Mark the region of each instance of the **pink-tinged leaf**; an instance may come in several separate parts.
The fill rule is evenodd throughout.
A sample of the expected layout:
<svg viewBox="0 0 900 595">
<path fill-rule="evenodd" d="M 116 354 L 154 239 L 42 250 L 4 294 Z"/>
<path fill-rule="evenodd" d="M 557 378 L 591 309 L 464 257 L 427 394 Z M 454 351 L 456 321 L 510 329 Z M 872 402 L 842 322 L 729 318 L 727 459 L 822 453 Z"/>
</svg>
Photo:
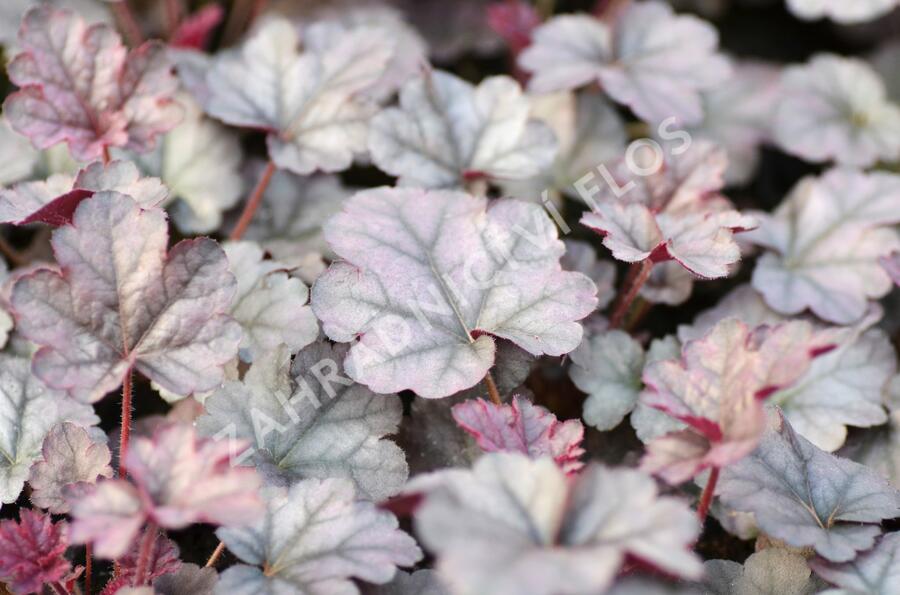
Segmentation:
<svg viewBox="0 0 900 595">
<path fill-rule="evenodd" d="M 392 42 L 366 26 L 338 34 L 329 46 L 320 48 L 305 46 L 302 53 L 296 26 L 285 18 L 272 18 L 256 29 L 239 50 L 224 53 L 215 58 L 207 77 L 209 96 L 204 98 L 207 113 L 229 124 L 265 130 L 270 156 L 277 165 L 300 174 L 309 174 L 316 170 L 339 171 L 350 167 L 355 154 L 365 151 L 368 121 L 378 108 L 362 95 L 382 78 L 393 51 Z"/>
<path fill-rule="evenodd" d="M 447 469 L 413 479 L 407 490 L 424 494 L 424 501 L 415 513 L 415 524 L 420 541 L 436 555 L 438 574 L 459 593 L 502 595 L 569 595 L 606 592 L 629 554 L 669 574 L 696 579 L 702 575 L 702 563 L 690 548 L 701 530 L 697 519 L 683 501 L 660 495 L 655 480 L 635 469 L 612 469 L 592 463 L 575 477 L 568 477 L 547 457 L 534 461 L 518 453 L 490 453 L 481 457 L 471 469 Z"/>
<path fill-rule="evenodd" d="M 498 406 L 481 399 L 471 399 L 452 407 L 452 414 L 458 425 L 474 437 L 484 452 L 518 452 L 533 458 L 549 456 L 567 473 L 573 473 L 581 469 L 584 464 L 579 457 L 585 452 L 581 445 L 584 429 L 580 421 L 572 420 L 561 422 L 545 408 L 538 406 L 519 396 L 514 396 L 511 404 Z"/>
<path fill-rule="evenodd" d="M 70 502 L 72 521 L 70 533 L 73 543 L 93 543 L 95 553 L 98 557 L 112 559 L 123 555 L 137 536 L 146 519 L 146 516 L 138 489 L 128 481 L 117 479 L 111 479 L 98 482 L 89 492 L 73 492 Z"/>
<path fill-rule="evenodd" d="M 20 509 L 18 522 L 11 519 L 0 521 L 0 579 L 8 583 L 14 592 L 24 594 L 41 593 L 44 584 L 63 580 L 71 569 L 71 565 L 65 557 L 65 552 L 68 545 L 67 526 L 64 522 L 54 523 L 48 514 L 44 514 L 28 509 Z"/>
<path fill-rule="evenodd" d="M 31 500 L 34 505 L 46 509 L 53 514 L 64 514 L 70 510 L 66 495 L 87 491 L 101 477 L 112 477 L 112 469 L 110 465 L 111 453 L 105 444 L 94 442 L 84 428 L 70 423 L 56 425 L 45 438 L 42 447 L 42 458 L 32 466 L 29 482 L 32 489 Z"/>
<path fill-rule="evenodd" d="M 495 337 L 506 339 L 533 354 L 561 355 L 575 349 L 583 337 L 579 321 L 592 312 L 597 302 L 595 285 L 583 274 L 561 270 L 559 260 L 565 250 L 553 223 L 540 206 L 511 199 L 491 202 L 459 192 L 380 188 L 360 192 L 345 202 L 343 211 L 326 224 L 325 236 L 337 254 L 347 260 L 335 262 L 317 281 L 312 290 L 312 307 L 329 338 L 345 343 L 357 339 L 344 363 L 348 376 L 380 393 L 409 389 L 426 398 L 445 397 L 477 384 L 495 362 Z"/>
<path fill-rule="evenodd" d="M 236 355 L 241 327 L 226 314 L 236 287 L 223 252 L 215 242 L 205 238 L 182 241 L 165 254 L 168 237 L 165 213 L 159 209 L 143 210 L 130 198 L 115 192 L 100 192 L 81 203 L 75 213 L 72 225 L 56 229 L 51 240 L 61 271 L 40 270 L 20 278 L 13 287 L 11 300 L 21 334 L 41 346 L 33 361 L 33 372 L 49 385 L 64 391 L 78 400 L 94 402 L 119 386 L 129 369 L 135 369 L 168 390 L 183 395 L 211 390 L 221 383 L 223 366 Z"/>
<path fill-rule="evenodd" d="M 625 262 L 638 262 L 649 259 L 654 262 L 674 260 L 690 272 L 702 278 L 715 278 L 727 276 L 730 266 L 739 261 L 741 254 L 732 234 L 756 227 L 755 219 L 733 210 L 730 201 L 719 193 L 724 184 L 723 175 L 728 163 L 724 150 L 708 141 L 695 141 L 689 149 L 679 153 L 671 147 L 650 175 L 638 175 L 631 159 L 624 158 L 613 164 L 611 173 L 614 183 L 599 182 L 600 187 L 588 188 L 588 201 L 592 208 L 580 221 L 603 236 L 603 244 L 612 251 L 614 257 Z M 653 168 L 653 160 L 635 164 L 646 171 Z"/>
<path fill-rule="evenodd" d="M 900 250 L 900 237 L 895 226 L 900 222 L 900 176 L 884 172 L 865 173 L 854 169 L 835 168 L 816 178 L 811 177 L 801 180 L 773 213 L 759 213 L 760 228 L 746 235 L 747 239 L 769 249 L 758 259 L 751 284 L 763 295 L 767 304 L 781 314 L 797 314 L 808 308 L 820 318 L 843 325 L 858 321 L 866 314 L 870 302 L 886 295 L 894 287 L 891 278 L 879 263 L 879 258 Z"/>
<path fill-rule="evenodd" d="M 81 170 L 74 180 L 65 175 L 57 174 L 44 181 L 24 182 L 10 189 L 0 190 L 0 222 L 22 225 L 39 221 L 56 227 L 68 224 L 81 201 L 100 191 L 113 191 L 130 196 L 143 208 L 150 208 L 159 205 L 168 198 L 168 191 L 158 178 L 142 177 L 134 163 L 123 161 L 113 161 L 107 164 L 95 162 Z"/>
<path fill-rule="evenodd" d="M 882 266 L 887 272 L 896 285 L 900 286 L 900 252 L 895 252 L 888 256 L 881 257 L 879 261 Z"/>
<path fill-rule="evenodd" d="M 540 16 L 535 8 L 531 3 L 520 0 L 502 0 L 491 4 L 486 9 L 487 22 L 490 28 L 505 40 L 514 56 L 519 54 L 531 41 L 531 33 L 541 22 Z"/>
<path fill-rule="evenodd" d="M 19 34 L 19 41 L 22 51 L 9 63 L 8 71 L 11 81 L 22 88 L 5 99 L 4 111 L 14 129 L 30 138 L 36 147 L 43 149 L 65 141 L 76 160 L 87 161 L 97 159 L 110 147 L 123 147 L 141 152 L 152 150 L 158 135 L 174 127 L 181 117 L 180 107 L 170 99 L 177 88 L 177 81 L 166 58 L 164 45 L 150 41 L 129 53 L 117 33 L 106 24 L 87 25 L 81 18 L 70 11 L 41 6 L 26 13 Z"/>
<path fill-rule="evenodd" d="M 753 329 L 736 319 L 726 319 L 715 326 L 703 338 L 687 342 L 683 348 L 681 361 L 665 360 L 650 364 L 644 371 L 643 379 L 647 388 L 641 395 L 641 403 L 660 410 L 689 425 L 691 429 L 662 437 L 650 442 L 641 467 L 657 474 L 670 483 L 682 483 L 708 467 L 723 467 L 744 457 L 756 447 L 766 427 L 766 415 L 762 401 L 776 391 L 789 386 L 805 374 L 814 358 L 834 348 L 825 335 L 820 336 L 808 322 L 796 321 Z"/>
<path fill-rule="evenodd" d="M 179 548 L 174 542 L 163 535 L 158 534 L 150 554 L 147 572 L 147 580 L 151 582 L 164 575 L 177 572 L 182 566 Z M 140 545 L 140 538 L 132 544 L 131 550 L 117 560 L 119 567 L 117 578 L 124 580 L 124 585 L 131 585 L 136 577 Z"/>
<path fill-rule="evenodd" d="M 728 61 L 717 52 L 718 34 L 710 24 L 690 15 L 677 15 L 669 4 L 657 1 L 631 2 L 611 24 L 583 14 L 557 16 L 534 30 L 534 42 L 519 56 L 519 66 L 533 75 L 528 88 L 539 93 L 576 88 L 597 81 L 611 98 L 630 107 L 642 119 L 655 124 L 672 117 L 686 124 L 696 124 L 702 119 L 703 111 L 700 93 L 713 89 L 728 78 L 730 71 Z"/>
<path fill-rule="evenodd" d="M 206 48 L 213 33 L 224 17 L 224 9 L 217 3 L 212 3 L 204 6 L 195 13 L 186 18 L 177 28 L 169 42 L 170 46 L 177 48 L 202 50 Z"/>
<path fill-rule="evenodd" d="M 142 525 L 149 520 L 164 528 L 180 529 L 194 523 L 202 522 L 220 525 L 244 525 L 256 521 L 265 509 L 258 493 L 262 482 L 253 468 L 232 466 L 231 460 L 241 449 L 232 441 L 217 441 L 198 438 L 193 427 L 186 424 L 171 424 L 157 429 L 152 438 L 135 437 L 127 453 L 125 462 L 131 481 L 120 479 L 101 481 L 91 493 L 72 498 L 72 540 L 77 543 L 93 542 L 98 556 L 112 558 L 122 556 L 135 539 Z"/>
</svg>

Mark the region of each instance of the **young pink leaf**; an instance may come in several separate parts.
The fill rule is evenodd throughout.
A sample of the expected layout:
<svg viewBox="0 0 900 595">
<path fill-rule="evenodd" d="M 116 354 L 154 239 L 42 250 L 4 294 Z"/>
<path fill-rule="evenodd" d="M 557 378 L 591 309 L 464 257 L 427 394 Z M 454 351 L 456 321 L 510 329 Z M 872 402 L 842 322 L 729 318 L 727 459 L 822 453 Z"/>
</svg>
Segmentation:
<svg viewBox="0 0 900 595">
<path fill-rule="evenodd" d="M 893 288 L 890 277 L 877 260 L 900 249 L 900 236 L 895 227 L 900 220 L 900 176 L 882 172 L 864 173 L 855 169 L 839 168 L 829 171 L 817 178 L 806 178 L 800 181 L 773 214 L 757 213 L 760 228 L 747 234 L 746 238 L 769 249 L 757 262 L 752 281 L 753 287 L 762 293 L 767 304 L 781 314 L 796 314 L 808 308 L 819 317 L 838 324 L 851 324 L 866 315 L 870 300 L 881 298 Z"/>
<path fill-rule="evenodd" d="M 147 580 L 152 583 L 155 579 L 167 574 L 176 573 L 181 567 L 180 552 L 178 546 L 164 535 L 158 534 L 150 553 L 147 575 Z M 136 577 L 140 546 L 140 539 L 136 539 L 128 552 L 117 560 L 119 568 L 117 578 L 123 581 L 123 585 L 131 585 Z"/>
<path fill-rule="evenodd" d="M 312 306 L 329 338 L 342 342 L 357 340 L 344 363 L 348 376 L 380 393 L 411 389 L 427 399 L 448 396 L 479 382 L 494 363 L 496 345 L 492 336 L 508 339 L 532 354 L 562 355 L 576 348 L 583 334 L 579 321 L 596 307 L 596 286 L 583 274 L 563 271 L 559 263 L 564 247 L 550 218 L 538 205 L 512 200 L 492 202 L 459 192 L 379 188 L 360 192 L 346 202 L 343 211 L 328 222 L 324 234 L 337 254 L 347 260 L 335 262 L 317 281 L 312 292 Z"/>
<path fill-rule="evenodd" d="M 65 140 L 76 160 L 89 161 L 100 158 L 109 147 L 124 147 L 141 152 L 152 149 L 157 136 L 175 126 L 181 117 L 180 108 L 171 98 L 177 87 L 177 81 L 166 58 L 164 45 L 151 42 L 129 52 L 114 29 L 104 24 L 87 25 L 83 19 L 70 11 L 41 6 L 26 13 L 19 34 L 19 40 L 22 50 L 7 67 L 11 81 L 22 88 L 5 99 L 4 111 L 14 129 L 30 138 L 36 147 L 45 149 Z"/>
<path fill-rule="evenodd" d="M 215 60 L 207 78 L 210 94 L 205 106 L 211 115 L 233 125 L 262 129 L 269 133 L 267 140 L 270 156 L 277 165 L 300 174 L 307 174 L 316 170 L 339 171 L 349 167 L 355 154 L 365 150 L 368 121 L 376 107 L 359 95 L 376 83 L 382 75 L 393 52 L 391 43 L 368 28 L 361 28 L 343 33 L 329 48 L 299 50 L 300 44 L 295 26 L 284 18 L 273 18 L 258 28 L 239 50 L 225 53 Z M 247 94 L 248 88 L 256 90 Z"/>
<path fill-rule="evenodd" d="M 19 512 L 19 522 L 9 519 L 0 521 L 0 579 L 8 583 L 14 592 L 24 594 L 41 593 L 44 584 L 62 580 L 71 571 L 71 564 L 65 557 L 65 552 L 68 545 L 67 526 L 64 522 L 54 523 L 49 515 L 23 508 Z"/>
<path fill-rule="evenodd" d="M 149 520 L 164 528 L 179 529 L 198 522 L 226 525 L 242 525 L 253 522 L 262 514 L 263 506 L 258 493 L 261 481 L 254 468 L 232 466 L 231 459 L 238 449 L 233 441 L 215 441 L 197 437 L 192 426 L 185 424 L 171 424 L 158 429 L 151 438 L 136 436 L 127 452 L 125 463 L 132 481 L 120 479 L 100 481 L 92 492 L 72 498 L 72 540 L 77 543 L 93 542 L 98 556 L 115 558 L 124 554 L 135 539 L 141 526 Z"/>
<path fill-rule="evenodd" d="M 74 180 L 63 174 L 57 174 L 44 181 L 24 182 L 10 189 L 0 190 L 0 222 L 21 225 L 38 222 L 59 226 L 68 224 L 81 201 L 100 191 L 113 191 L 130 196 L 143 208 L 151 208 L 164 202 L 168 196 L 168 191 L 158 178 L 142 177 L 134 163 L 124 161 L 112 161 L 107 164 L 95 162 L 81 170 Z"/>
<path fill-rule="evenodd" d="M 718 192 L 724 184 L 723 177 L 727 164 L 725 152 L 713 143 L 697 141 L 684 153 L 667 152 L 663 163 L 648 175 L 637 175 L 629 158 L 623 158 L 614 165 L 611 172 L 617 186 L 601 183 L 602 188 L 588 188 L 589 202 L 593 210 L 582 217 L 581 222 L 604 237 L 603 242 L 617 259 L 629 262 L 675 260 L 692 273 L 703 278 L 716 278 L 726 276 L 730 266 L 740 259 L 740 250 L 733 237 L 733 232 L 754 228 L 755 220 L 732 209 L 730 201 Z M 598 194 L 601 200 L 594 201 L 593 196 Z M 640 162 L 639 167 L 651 167 Z"/>
<path fill-rule="evenodd" d="M 130 369 L 136 369 L 167 390 L 183 395 L 210 390 L 221 383 L 223 366 L 236 355 L 241 329 L 227 314 L 236 285 L 223 252 L 214 241 L 205 238 L 183 241 L 166 253 L 168 237 L 165 213 L 159 209 L 143 210 L 129 197 L 115 192 L 100 192 L 82 203 L 75 212 L 72 225 L 55 230 L 52 242 L 61 271 L 40 270 L 20 278 L 13 287 L 11 300 L 17 319 L 18 330 L 28 339 L 42 346 L 33 360 L 33 372 L 45 382 L 82 401 L 96 401 L 119 386 Z"/>
<path fill-rule="evenodd" d="M 833 346 L 820 337 L 809 323 L 797 321 L 751 329 L 736 319 L 727 319 L 717 324 L 704 338 L 687 342 L 683 348 L 681 361 L 667 360 L 651 363 L 644 371 L 643 379 L 647 389 L 640 395 L 643 404 L 656 408 L 689 425 L 689 429 L 669 434 L 650 442 L 641 467 L 674 484 L 684 482 L 708 467 L 723 467 L 744 457 L 756 447 L 766 427 L 766 414 L 762 402 L 773 393 L 790 385 L 805 374 L 814 358 L 830 350 Z"/>
<path fill-rule="evenodd" d="M 204 6 L 188 17 L 179 25 L 169 42 L 170 46 L 177 48 L 204 50 L 216 28 L 222 21 L 225 11 L 219 3 L 212 3 Z"/>
<path fill-rule="evenodd" d="M 458 425 L 474 437 L 484 452 L 518 452 L 533 458 L 549 456 L 567 473 L 571 474 L 581 469 L 584 464 L 579 457 L 585 452 L 581 445 L 584 429 L 580 421 L 572 420 L 561 422 L 549 411 L 517 395 L 513 397 L 511 404 L 498 406 L 481 399 L 471 399 L 452 407 L 452 414 Z"/>
<path fill-rule="evenodd" d="M 487 7 L 486 12 L 487 21 L 490 28 L 506 41 L 513 55 L 518 55 L 531 41 L 532 32 L 541 22 L 540 16 L 533 4 L 520 0 L 502 0 L 493 3 Z"/>
<path fill-rule="evenodd" d="M 112 477 L 111 453 L 105 444 L 95 442 L 84 428 L 70 423 L 63 423 L 54 427 L 44 440 L 42 448 L 42 458 L 32 466 L 29 482 L 32 489 L 31 500 L 34 505 L 46 509 L 53 514 L 64 514 L 70 510 L 66 495 L 85 491 L 101 477 Z"/>
</svg>

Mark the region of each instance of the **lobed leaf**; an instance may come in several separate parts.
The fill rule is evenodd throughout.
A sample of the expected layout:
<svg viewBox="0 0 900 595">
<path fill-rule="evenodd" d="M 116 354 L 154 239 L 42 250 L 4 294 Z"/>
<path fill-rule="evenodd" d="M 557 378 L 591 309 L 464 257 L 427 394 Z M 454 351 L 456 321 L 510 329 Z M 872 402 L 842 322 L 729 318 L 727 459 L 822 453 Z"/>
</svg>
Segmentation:
<svg viewBox="0 0 900 595">
<path fill-rule="evenodd" d="M 228 568 L 221 576 L 216 592 L 237 595 L 255 595 L 259 593 L 291 593 L 297 595 L 317 595 L 327 593 L 358 593 L 350 578 L 356 578 L 376 584 L 388 583 L 393 577 L 397 566 L 411 566 L 423 556 L 412 538 L 400 530 L 394 516 L 369 502 L 355 500 L 356 495 L 351 482 L 344 479 L 309 479 L 298 483 L 288 490 L 271 489 L 265 493 L 267 511 L 265 519 L 248 528 L 225 528 L 217 530 L 217 536 L 243 563 Z"/>
<path fill-rule="evenodd" d="M 59 10 L 43 5 L 29 11 L 23 19 L 18 38 L 22 51 L 8 65 L 9 79 L 21 88 L 6 99 L 3 110 L 13 128 L 30 138 L 35 147 L 44 149 L 65 141 L 76 160 L 87 161 L 98 159 L 109 147 L 123 147 L 140 152 L 152 150 L 158 135 L 174 127 L 181 117 L 180 107 L 171 99 L 178 85 L 165 54 L 165 46 L 151 41 L 130 52 L 126 49 L 119 36 L 110 26 L 103 24 L 87 25 L 81 17 L 67 10 Z"/>
<path fill-rule="evenodd" d="M 347 261 L 337 261 L 318 280 L 312 290 L 312 306 L 327 336 L 336 341 L 355 341 L 344 364 L 348 375 L 379 393 L 409 389 L 426 398 L 444 397 L 476 384 L 493 365 L 496 347 L 492 336 L 509 340 L 534 355 L 560 355 L 576 348 L 583 332 L 578 322 L 596 307 L 595 285 L 582 274 L 562 271 L 558 261 L 564 249 L 550 220 L 539 206 L 512 200 L 494 202 L 489 209 L 486 200 L 457 192 L 378 188 L 358 193 L 345 203 L 343 212 L 329 221 L 324 232 L 336 253 Z"/>
<path fill-rule="evenodd" d="M 41 346 L 33 361 L 34 372 L 41 380 L 79 400 L 93 402 L 119 386 L 124 376 L 133 368 L 170 391 L 183 395 L 212 389 L 222 381 L 222 367 L 234 357 L 240 338 L 240 326 L 226 314 L 235 290 L 235 280 L 227 270 L 227 258 L 214 241 L 205 238 L 180 242 L 167 253 L 168 232 L 164 213 L 158 209 L 143 210 L 130 198 L 116 192 L 101 192 L 81 203 L 74 213 L 73 224 L 56 230 L 51 241 L 61 272 L 44 269 L 22 276 L 13 287 L 11 300 L 16 316 L 18 330 L 27 338 Z"/>
<path fill-rule="evenodd" d="M 320 340 L 302 350 L 291 365 L 289 351 L 284 347 L 265 354 L 254 362 L 242 381 L 228 382 L 206 400 L 206 414 L 197 421 L 200 432 L 209 436 L 234 438 L 252 443 L 252 451 L 242 456 L 242 461 L 257 467 L 269 483 L 292 484 L 304 478 L 346 478 L 352 481 L 361 496 L 377 500 L 396 494 L 407 479 L 408 471 L 403 451 L 383 436 L 397 431 L 402 415 L 402 405 L 397 395 L 378 395 L 345 377 L 340 364 L 347 351 L 346 346 L 332 346 Z"/>
<path fill-rule="evenodd" d="M 506 75 L 487 78 L 476 87 L 451 74 L 440 71 L 428 71 L 406 83 L 400 91 L 400 107 L 386 109 L 373 118 L 368 143 L 373 160 L 378 167 L 399 178 L 399 185 L 429 188 L 459 188 L 472 179 L 500 180 L 529 178 L 548 168 L 555 157 L 556 144 L 551 131 L 542 123 L 529 118 L 529 103 L 516 81 Z"/>
<path fill-rule="evenodd" d="M 812 547 L 819 555 L 833 562 L 851 561 L 859 552 L 871 548 L 880 532 L 879 522 L 900 516 L 900 493 L 874 471 L 857 463 L 825 453 L 794 432 L 789 423 L 778 412 L 773 427 L 769 428 L 755 452 L 723 470 L 719 480 L 719 496 L 726 505 L 738 511 L 752 512 L 760 529 L 770 536 L 795 547 Z"/>
<path fill-rule="evenodd" d="M 59 581 L 71 571 L 71 564 L 65 557 L 65 552 L 68 545 L 67 526 L 65 522 L 54 523 L 49 515 L 23 508 L 19 512 L 19 521 L 8 519 L 0 521 L 0 578 L 7 582 L 16 593 L 42 593 L 43 584 Z"/>
<path fill-rule="evenodd" d="M 365 150 L 368 119 L 374 114 L 374 106 L 361 94 L 379 80 L 393 52 L 392 44 L 365 27 L 343 33 L 338 40 L 322 51 L 309 48 L 301 52 L 296 28 L 284 18 L 272 18 L 261 25 L 242 47 L 217 57 L 206 77 L 211 96 L 205 102 L 206 109 L 213 116 L 231 125 L 262 129 L 268 132 L 267 142 L 270 156 L 277 166 L 303 175 L 318 170 L 330 172 L 343 170 L 351 165 L 354 155 Z"/>
<path fill-rule="evenodd" d="M 54 426 L 44 439 L 41 449 L 42 457 L 31 468 L 28 482 L 32 490 L 31 503 L 54 514 L 64 514 L 69 512 L 70 508 L 67 498 L 77 493 L 85 492 L 102 477 L 107 478 L 112 477 L 111 453 L 105 444 L 96 442 L 84 428 L 71 423 L 67 422 Z"/>
<path fill-rule="evenodd" d="M 576 88 L 596 81 L 615 100 L 628 106 L 642 119 L 658 124 L 671 117 L 685 124 L 696 124 L 703 116 L 699 92 L 713 89 L 729 76 L 729 63 L 717 53 L 718 34 L 712 26 L 696 17 L 676 14 L 668 4 L 654 0 L 629 4 L 611 25 L 588 15 L 563 15 L 554 17 L 534 31 L 532 44 L 519 57 L 519 66 L 533 75 L 528 88 L 537 92 Z"/>
<path fill-rule="evenodd" d="M 688 550 L 699 530 L 698 523 L 684 504 L 672 498 L 658 496 L 655 481 L 638 471 L 591 466 L 569 484 L 563 471 L 548 458 L 533 460 L 515 453 L 485 454 L 471 470 L 450 469 L 419 477 L 408 486 L 407 492 L 424 492 L 426 498 L 416 513 L 416 530 L 425 545 L 436 554 L 438 571 L 453 593 L 466 594 L 565 595 L 604 591 L 611 583 L 628 553 L 674 575 L 697 578 L 701 573 L 700 561 Z"/>
<path fill-rule="evenodd" d="M 0 354 L 0 455 L 0 501 L 7 504 L 15 501 L 21 492 L 33 464 L 42 457 L 42 444 L 49 431 L 58 423 L 68 421 L 88 427 L 99 422 L 91 406 L 71 401 L 60 392 L 47 387 L 31 373 L 29 359 Z"/>
<path fill-rule="evenodd" d="M 163 528 L 179 529 L 198 522 L 226 525 L 250 524 L 260 517 L 263 508 L 258 493 L 260 479 L 255 470 L 232 466 L 231 460 L 235 452 L 232 444 L 199 438 L 189 424 L 169 424 L 158 428 L 151 438 L 134 436 L 124 460 L 131 480 L 112 479 L 99 482 L 94 490 L 74 496 L 72 503 L 72 540 L 77 543 L 93 542 L 98 557 L 116 558 L 124 554 L 135 539 L 140 528 L 148 519 Z"/>
<path fill-rule="evenodd" d="M 900 237 L 892 226 L 900 221 L 900 176 L 879 172 L 866 174 L 853 169 L 832 169 L 819 178 L 806 178 L 800 181 L 773 214 L 756 214 L 761 227 L 745 237 L 768 249 L 757 262 L 752 281 L 754 288 L 761 292 L 769 306 L 782 314 L 796 314 L 808 308 L 823 320 L 839 324 L 849 324 L 863 317 L 870 301 L 884 296 L 893 286 L 888 274 L 878 263 L 878 258 L 900 249 Z"/>
<path fill-rule="evenodd" d="M 158 178 L 143 178 L 134 163 L 126 161 L 112 161 L 107 164 L 95 162 L 80 170 L 74 179 L 64 174 L 54 174 L 46 180 L 22 183 L 9 190 L 0 190 L 0 222 L 18 225 L 40 222 L 55 226 L 61 226 L 71 223 L 74 212 L 83 200 L 99 192 L 110 191 L 128 195 L 143 208 L 147 209 L 160 205 L 168 198 L 168 190 Z"/>
<path fill-rule="evenodd" d="M 792 385 L 806 372 L 815 357 L 834 348 L 827 338 L 817 335 L 810 324 L 798 320 L 753 330 L 735 318 L 720 321 L 704 338 L 686 342 L 681 361 L 666 360 L 653 363 L 645 368 L 643 378 L 647 388 L 641 395 L 642 402 L 688 424 L 689 428 L 650 441 L 641 468 L 658 474 L 670 483 L 682 483 L 708 467 L 724 467 L 750 454 L 756 447 L 765 429 L 766 415 L 762 402 L 776 391 Z"/>
<path fill-rule="evenodd" d="M 569 475 L 578 471 L 585 465 L 579 458 L 585 453 L 581 445 L 584 429 L 579 420 L 560 421 L 547 409 L 533 404 L 517 394 L 508 405 L 496 405 L 482 399 L 470 399 L 452 407 L 452 415 L 457 424 L 475 438 L 484 452 L 518 452 L 534 459 L 549 456 Z"/>
</svg>

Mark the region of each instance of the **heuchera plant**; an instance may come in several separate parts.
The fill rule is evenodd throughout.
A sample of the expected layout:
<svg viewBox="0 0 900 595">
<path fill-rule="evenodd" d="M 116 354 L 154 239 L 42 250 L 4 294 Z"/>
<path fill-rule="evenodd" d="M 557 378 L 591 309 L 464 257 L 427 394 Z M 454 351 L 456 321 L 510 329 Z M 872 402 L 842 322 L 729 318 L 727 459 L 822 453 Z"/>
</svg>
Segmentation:
<svg viewBox="0 0 900 595">
<path fill-rule="evenodd" d="M 6 71 L 0 143 L 0 592 L 18 595 L 894 595 L 900 591 L 900 334 L 900 45 L 890 39 L 900 13 L 896 0 L 658 0 L 414 0 L 271 1 L 239 0 L 2 0 L 0 34 Z"/>
</svg>

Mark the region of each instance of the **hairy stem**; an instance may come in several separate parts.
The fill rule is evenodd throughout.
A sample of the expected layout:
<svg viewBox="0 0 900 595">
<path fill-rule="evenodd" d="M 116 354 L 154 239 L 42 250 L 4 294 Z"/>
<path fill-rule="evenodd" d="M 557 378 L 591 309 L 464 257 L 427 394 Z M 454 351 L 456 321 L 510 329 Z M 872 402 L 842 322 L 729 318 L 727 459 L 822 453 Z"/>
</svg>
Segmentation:
<svg viewBox="0 0 900 595">
<path fill-rule="evenodd" d="M 224 543 L 220 541 L 219 543 L 209 558 L 204 566 L 205 568 L 213 567 L 221 556 L 224 551 L 225 547 Z"/>
<path fill-rule="evenodd" d="M 274 162 L 270 159 L 261 177 L 253 191 L 244 208 L 237 223 L 229 236 L 229 240 L 236 241 L 242 238 L 256 211 L 261 203 L 265 192 L 276 170 Z"/>
<path fill-rule="evenodd" d="M 143 43 L 144 38 L 137 21 L 126 0 L 121 0 L 110 3 L 110 5 L 116 20 L 128 44 L 133 47 L 137 47 Z"/>
<path fill-rule="evenodd" d="M 92 589 L 91 578 L 92 580 L 92 548 L 90 543 L 85 543 L 85 560 L 84 583 L 84 591 L 86 595 L 91 595 Z"/>
<path fill-rule="evenodd" d="M 711 505 L 715 489 L 719 476 L 719 467 L 713 467 L 710 474 L 701 496 L 697 511 L 697 515 L 701 525 L 704 523 Z"/>
<path fill-rule="evenodd" d="M 491 400 L 494 404 L 498 406 L 502 405 L 502 400 L 499 391 L 493 378 L 489 371 L 484 378 L 488 391 L 489 396 Z"/>
<path fill-rule="evenodd" d="M 138 587 L 145 585 L 148 581 L 149 568 L 154 546 L 158 535 L 158 526 L 151 521 L 146 527 L 145 531 L 140 543 L 136 571 L 133 586 Z"/>
<path fill-rule="evenodd" d="M 104 165 L 108 164 L 111 160 L 111 156 L 110 151 L 108 146 L 104 145 L 102 155 L 102 157 Z"/>
<path fill-rule="evenodd" d="M 649 258 L 638 263 L 632 264 L 621 289 L 620 294 L 615 303 L 614 309 L 610 317 L 609 329 L 615 329 L 620 328 L 625 316 L 641 289 L 648 279 L 654 264 Z"/>
<path fill-rule="evenodd" d="M 118 474 L 119 477 L 125 477 L 127 471 L 125 465 L 125 461 L 130 435 L 132 411 L 132 372 L 130 368 L 126 373 L 123 385 L 121 415 L 119 455 Z"/>
</svg>

